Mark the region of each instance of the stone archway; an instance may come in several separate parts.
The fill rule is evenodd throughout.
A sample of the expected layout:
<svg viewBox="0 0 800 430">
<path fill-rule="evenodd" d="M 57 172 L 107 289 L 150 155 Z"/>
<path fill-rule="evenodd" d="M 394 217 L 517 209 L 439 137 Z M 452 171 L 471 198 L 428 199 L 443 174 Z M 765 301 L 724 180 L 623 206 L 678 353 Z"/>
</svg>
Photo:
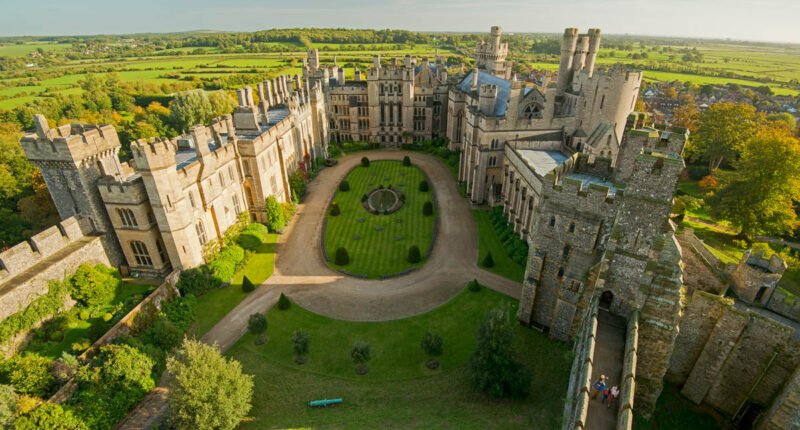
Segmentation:
<svg viewBox="0 0 800 430">
<path fill-rule="evenodd" d="M 601 295 L 599 301 L 599 308 L 603 310 L 609 311 L 612 305 L 614 297 L 610 291 L 606 290 Z"/>
</svg>

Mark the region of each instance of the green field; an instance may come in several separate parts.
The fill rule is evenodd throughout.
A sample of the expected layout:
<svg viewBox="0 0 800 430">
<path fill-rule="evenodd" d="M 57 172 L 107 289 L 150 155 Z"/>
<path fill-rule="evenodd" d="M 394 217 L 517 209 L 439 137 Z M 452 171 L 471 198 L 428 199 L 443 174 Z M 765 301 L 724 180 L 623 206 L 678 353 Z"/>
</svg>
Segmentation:
<svg viewBox="0 0 800 430">
<path fill-rule="evenodd" d="M 491 290 L 483 289 L 478 292 L 465 291 L 437 309 L 411 318 L 375 323 L 334 320 L 310 312 L 295 305 L 285 311 L 274 308 L 267 313 L 269 324 L 266 344 L 254 345 L 255 336 L 247 333 L 226 354 L 241 362 L 245 371 L 255 377 L 253 409 L 240 429 L 287 428 L 455 428 L 461 429 L 512 428 L 559 429 L 572 355 L 565 344 L 548 339 L 540 333 L 514 324 L 518 357 L 534 374 L 529 398 L 522 400 L 491 400 L 470 387 L 467 363 L 475 344 L 475 332 L 487 311 L 497 307 L 506 309 L 513 320 L 518 301 Z M 444 353 L 439 359 L 442 365 L 435 371 L 428 370 L 424 364 L 427 358 L 420 348 L 420 338 L 430 329 L 444 338 Z M 370 342 L 372 354 L 367 375 L 357 376 L 349 356 L 350 345 L 357 340 Z M 306 330 L 312 337 L 307 363 L 301 366 L 294 364 L 289 338 L 296 329 Z M 308 408 L 307 401 L 326 398 L 343 398 L 341 406 L 319 410 Z"/>
<path fill-rule="evenodd" d="M 415 266 L 424 265 L 424 258 L 431 242 L 435 216 L 422 216 L 422 209 L 425 202 L 431 200 L 431 192 L 419 192 L 419 184 L 426 178 L 416 166 L 404 166 L 398 161 L 375 161 L 368 167 L 357 166 L 346 177 L 351 189 L 345 192 L 337 191 L 333 199 L 341 208 L 341 215 L 335 216 L 327 215 L 327 226 L 325 244 L 329 256 L 332 262 L 337 248 L 344 247 L 350 255 L 350 263 L 345 266 L 337 266 L 331 263 L 337 269 L 341 268 L 351 273 L 367 275 L 372 278 L 377 278 L 383 274 L 394 274 Z M 388 215 L 372 215 L 360 204 L 363 194 L 380 185 L 386 187 L 390 185 L 402 191 L 406 199 L 405 204 L 395 213 Z M 422 263 L 412 264 L 407 261 L 409 246 L 418 245 L 423 259 Z"/>
<path fill-rule="evenodd" d="M 0 45 L 0 56 L 17 57 L 27 57 L 31 52 L 41 48 L 46 52 L 49 51 L 60 51 L 70 49 L 73 45 L 66 43 L 26 43 L 22 44 L 4 44 Z"/>
<path fill-rule="evenodd" d="M 507 254 L 489 219 L 488 212 L 484 210 L 472 210 L 473 214 L 477 223 L 479 235 L 479 254 L 478 263 L 483 269 L 522 283 L 525 273 L 525 267 L 516 263 Z M 490 251 L 494 262 L 494 266 L 490 268 L 484 267 L 480 264 Z"/>
</svg>

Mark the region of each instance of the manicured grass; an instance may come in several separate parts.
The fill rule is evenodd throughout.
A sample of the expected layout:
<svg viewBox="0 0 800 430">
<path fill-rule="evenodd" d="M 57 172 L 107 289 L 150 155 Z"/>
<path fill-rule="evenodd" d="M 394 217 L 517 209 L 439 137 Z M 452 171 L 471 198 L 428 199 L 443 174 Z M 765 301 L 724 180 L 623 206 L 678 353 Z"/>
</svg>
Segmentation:
<svg viewBox="0 0 800 430">
<path fill-rule="evenodd" d="M 255 335 L 246 334 L 228 351 L 228 355 L 242 363 L 245 372 L 254 375 L 256 385 L 251 419 L 241 425 L 241 429 L 282 428 L 481 428 L 559 428 L 571 359 L 568 345 L 547 338 L 538 332 L 515 325 L 517 356 L 532 371 L 534 378 L 530 396 L 524 400 L 493 401 L 470 387 L 467 363 L 475 344 L 475 333 L 486 312 L 498 306 L 507 309 L 512 320 L 518 301 L 491 290 L 483 289 L 478 292 L 464 291 L 449 302 L 430 312 L 409 318 L 385 322 L 353 322 L 330 319 L 307 311 L 294 304 L 286 312 L 274 308 L 266 314 L 270 323 L 265 344 L 258 346 L 254 344 Z M 427 329 L 439 333 L 445 341 L 440 370 L 430 371 L 423 365 L 427 358 L 420 348 L 420 340 Z M 357 376 L 349 356 L 350 345 L 357 339 L 371 344 L 372 354 L 368 375 Z M 294 364 L 289 337 L 297 329 L 307 330 L 312 338 L 307 363 L 301 366 Z M 343 405 L 322 410 L 308 408 L 307 401 L 340 397 L 344 400 Z"/>
<path fill-rule="evenodd" d="M 197 335 L 202 336 L 243 300 L 249 294 L 242 291 L 241 285 L 243 277 L 246 276 L 257 286 L 271 276 L 274 269 L 275 250 L 278 234 L 269 234 L 266 239 L 259 247 L 247 263 L 244 268 L 235 274 L 229 286 L 211 291 L 198 297 L 198 305 L 195 329 Z"/>
<path fill-rule="evenodd" d="M 488 212 L 484 210 L 472 210 L 473 214 L 477 223 L 479 236 L 479 250 L 478 265 L 485 270 L 498 274 L 512 280 L 522 282 L 524 277 L 525 267 L 514 262 L 507 254 L 489 219 Z M 490 251 L 494 262 L 494 266 L 490 268 L 483 267 L 482 263 L 484 258 Z"/>
<path fill-rule="evenodd" d="M 53 341 L 40 336 L 35 337 L 23 351 L 30 352 L 52 359 L 58 359 L 64 351 L 71 352 L 71 344 L 83 338 L 91 338 L 90 334 L 92 326 L 108 324 L 102 320 L 102 315 L 107 312 L 113 312 L 118 305 L 124 303 L 128 304 L 116 312 L 115 316 L 123 316 L 132 309 L 158 285 L 148 280 L 143 283 L 135 282 L 122 282 L 118 288 L 113 300 L 109 303 L 94 310 L 89 319 L 85 320 L 76 319 L 69 324 L 60 342 Z"/>
<path fill-rule="evenodd" d="M 650 420 L 645 420 L 634 412 L 633 430 L 684 430 L 690 428 L 694 430 L 717 430 L 723 428 L 717 418 L 711 413 L 710 409 L 696 406 L 679 394 L 678 388 L 670 384 L 666 384 L 656 404 L 655 412 Z"/>
<path fill-rule="evenodd" d="M 404 166 L 398 161 L 373 161 L 369 167 L 358 166 L 349 173 L 346 179 L 350 185 L 350 190 L 345 192 L 337 191 L 334 200 L 339 206 L 342 213 L 338 216 L 328 216 L 325 245 L 333 267 L 343 269 L 351 273 L 364 274 L 372 278 L 377 278 L 382 274 L 394 274 L 415 266 L 424 264 L 426 254 L 432 239 L 432 233 L 435 216 L 422 216 L 422 208 L 424 203 L 432 199 L 431 191 L 419 192 L 419 184 L 426 178 L 416 166 Z M 390 215 L 371 215 L 361 204 L 362 195 L 381 184 L 386 188 L 390 185 L 402 191 L 406 199 L 405 204 L 396 212 Z M 346 248 L 350 258 L 350 263 L 344 266 L 338 266 L 332 263 L 338 246 Z M 419 246 L 422 257 L 422 262 L 414 264 L 407 262 L 408 250 L 413 245 Z M 383 228 L 379 232 L 375 228 Z M 360 239 L 354 239 L 358 235 Z"/>
<path fill-rule="evenodd" d="M 712 252 L 725 262 L 737 263 L 746 249 L 732 243 L 736 238 L 736 234 L 707 225 L 686 220 L 682 220 L 682 226 L 692 228 L 696 236 L 706 244 Z"/>
</svg>

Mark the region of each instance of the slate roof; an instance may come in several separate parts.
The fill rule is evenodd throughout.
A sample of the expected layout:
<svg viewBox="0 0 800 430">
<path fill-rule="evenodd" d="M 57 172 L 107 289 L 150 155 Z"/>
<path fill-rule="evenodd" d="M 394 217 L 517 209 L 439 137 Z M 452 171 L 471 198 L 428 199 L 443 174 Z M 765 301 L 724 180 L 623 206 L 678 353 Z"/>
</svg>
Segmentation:
<svg viewBox="0 0 800 430">
<path fill-rule="evenodd" d="M 516 149 L 517 152 L 538 175 L 543 176 L 551 171 L 564 162 L 568 157 L 559 151 L 555 150 L 527 149 Z"/>
<path fill-rule="evenodd" d="M 494 116 L 502 116 L 506 114 L 512 81 L 497 77 L 484 71 L 478 70 L 478 89 L 482 85 L 488 84 L 497 86 L 498 92 L 496 104 L 493 113 Z M 460 90 L 469 93 L 471 90 L 473 71 L 472 71 L 457 85 Z M 523 94 L 528 94 L 533 88 L 526 87 Z"/>
</svg>

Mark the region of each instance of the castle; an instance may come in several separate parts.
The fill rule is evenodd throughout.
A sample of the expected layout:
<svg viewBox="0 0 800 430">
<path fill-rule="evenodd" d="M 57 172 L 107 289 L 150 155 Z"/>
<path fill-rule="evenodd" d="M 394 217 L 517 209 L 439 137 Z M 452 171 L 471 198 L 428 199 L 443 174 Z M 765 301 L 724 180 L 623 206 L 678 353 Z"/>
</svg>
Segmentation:
<svg viewBox="0 0 800 430">
<path fill-rule="evenodd" d="M 573 27 L 564 31 L 557 81 L 521 82 L 514 77 L 500 27 L 492 27 L 489 40 L 476 45 L 474 70 L 449 74 L 445 58 L 437 54 L 432 61 L 408 56 L 385 65 L 377 55 L 368 71 L 355 70 L 350 82 L 334 56 L 333 65 L 321 66 L 318 50 L 309 49 L 302 76 L 283 76 L 257 85 L 258 105 L 249 86 L 237 91 L 238 105 L 231 114 L 215 119 L 210 126 L 198 125 L 174 139 L 156 138 L 133 142 L 131 162 L 119 162 L 120 143 L 113 126 L 72 124 L 51 129 L 42 116 L 36 116 L 36 132 L 21 139 L 28 159 L 39 167 L 64 224 L 0 255 L 1 269 L 18 278 L 27 266 L 22 260 L 44 261 L 61 251 L 55 248 L 88 242 L 113 265 L 124 265 L 136 272 L 158 274 L 203 263 L 204 250 L 243 215 L 264 222 L 264 203 L 270 195 L 285 203 L 292 197 L 289 175 L 310 169 L 310 160 L 327 156 L 328 143 L 357 140 L 388 148 L 440 137 L 448 137 L 451 150 L 460 152 L 459 177 L 471 202 L 500 206 L 516 233 L 530 243 L 517 320 L 562 341 L 573 341 L 575 354 L 564 413 L 563 429 L 586 428 L 591 381 L 597 370 L 596 349 L 604 344 L 601 333 L 610 317 L 622 322 L 621 394 L 616 429 L 631 429 L 633 413 L 651 416 L 665 380 L 677 385 L 688 399 L 714 408 L 741 424 L 770 429 L 800 429 L 800 331 L 757 306 L 771 303 L 783 263 L 748 254 L 738 266 L 722 274 L 706 268 L 710 276 L 730 276 L 733 290 L 743 299 L 736 302 L 684 281 L 687 252 L 704 256 L 704 246 L 678 236 L 669 218 L 676 186 L 684 168 L 682 152 L 689 136 L 685 129 L 651 125 L 646 115 L 633 112 L 643 73 L 619 68 L 595 68 L 601 40 L 601 30 L 591 29 L 583 36 Z"/>
</svg>

